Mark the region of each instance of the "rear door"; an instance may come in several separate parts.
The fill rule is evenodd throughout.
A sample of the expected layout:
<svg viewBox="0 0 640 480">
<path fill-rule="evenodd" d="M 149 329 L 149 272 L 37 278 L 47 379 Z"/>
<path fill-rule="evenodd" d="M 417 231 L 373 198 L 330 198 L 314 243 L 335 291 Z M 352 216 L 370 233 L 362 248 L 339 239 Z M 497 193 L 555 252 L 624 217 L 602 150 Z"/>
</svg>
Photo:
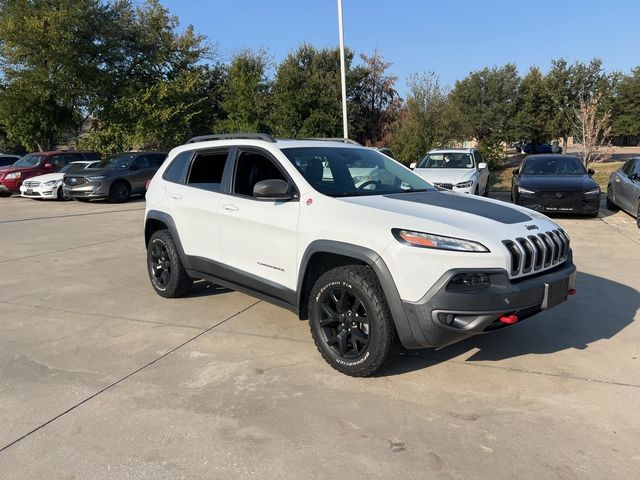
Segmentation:
<svg viewBox="0 0 640 480">
<path fill-rule="evenodd" d="M 132 191 L 135 193 L 141 193 L 145 191 L 146 187 L 146 181 L 151 178 L 157 169 L 152 166 L 152 162 L 149 154 L 143 154 L 135 158 L 130 168 L 133 171 L 127 176 L 132 187 Z"/>
<path fill-rule="evenodd" d="M 279 201 L 271 201 L 258 199 L 253 196 L 253 189 L 256 183 L 262 180 L 279 179 L 287 181 L 290 185 L 292 190 L 296 190 L 295 184 L 288 176 L 275 157 L 264 150 L 256 148 L 240 148 L 235 158 L 235 162 L 229 195 L 225 195 L 219 207 L 221 252 L 224 264 L 239 272 L 248 281 L 257 281 L 251 286 L 255 289 L 266 288 L 263 292 L 277 297 L 285 292 L 282 288 L 294 291 L 296 278 L 297 233 L 300 205 L 299 200 Z"/>
<path fill-rule="evenodd" d="M 166 204 L 175 222 L 185 254 L 189 256 L 194 268 L 209 274 L 216 275 L 217 266 L 221 259 L 220 248 L 218 210 L 221 199 L 226 197 L 221 193 L 223 178 L 231 148 L 228 147 L 184 152 L 178 155 L 164 172 L 163 177 L 167 182 Z"/>
<path fill-rule="evenodd" d="M 615 192 L 614 199 L 617 205 L 621 208 L 628 211 L 632 211 L 635 207 L 633 204 L 636 184 L 629 177 L 635 170 L 636 164 L 639 163 L 637 159 L 631 159 L 625 164 L 621 170 L 617 172 L 614 182 L 615 182 Z"/>
</svg>

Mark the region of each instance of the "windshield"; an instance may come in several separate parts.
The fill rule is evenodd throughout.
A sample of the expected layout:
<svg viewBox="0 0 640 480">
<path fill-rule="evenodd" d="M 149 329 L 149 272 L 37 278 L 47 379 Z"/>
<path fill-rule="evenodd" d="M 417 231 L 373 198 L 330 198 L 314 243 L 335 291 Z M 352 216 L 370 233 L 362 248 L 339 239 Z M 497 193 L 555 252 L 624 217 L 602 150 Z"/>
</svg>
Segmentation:
<svg viewBox="0 0 640 480">
<path fill-rule="evenodd" d="M 475 166 L 471 155 L 467 153 L 454 153 L 437 153 L 427 154 L 419 163 L 416 168 L 430 168 L 453 169 L 471 169 Z"/>
<path fill-rule="evenodd" d="M 116 169 L 125 168 L 123 169 L 129 168 L 134 159 L 137 156 L 133 154 L 122 154 L 112 156 L 104 160 L 99 164 L 99 168 Z"/>
<path fill-rule="evenodd" d="M 521 173 L 528 175 L 547 175 L 551 174 L 570 175 L 583 175 L 587 173 L 580 159 L 576 157 L 533 157 L 526 160 Z"/>
<path fill-rule="evenodd" d="M 60 173 L 73 173 L 81 171 L 92 166 L 96 166 L 98 162 L 89 163 L 81 162 L 73 162 L 66 165 L 60 169 Z"/>
<path fill-rule="evenodd" d="M 27 154 L 21 158 L 12 165 L 14 167 L 33 167 L 39 165 L 45 157 L 43 155 L 33 154 Z"/>
<path fill-rule="evenodd" d="M 334 197 L 372 195 L 421 191 L 436 191 L 435 187 L 405 168 L 394 160 L 374 150 L 363 148 L 315 147 L 283 148 L 284 153 L 296 168 L 315 189 L 321 193 Z"/>
</svg>

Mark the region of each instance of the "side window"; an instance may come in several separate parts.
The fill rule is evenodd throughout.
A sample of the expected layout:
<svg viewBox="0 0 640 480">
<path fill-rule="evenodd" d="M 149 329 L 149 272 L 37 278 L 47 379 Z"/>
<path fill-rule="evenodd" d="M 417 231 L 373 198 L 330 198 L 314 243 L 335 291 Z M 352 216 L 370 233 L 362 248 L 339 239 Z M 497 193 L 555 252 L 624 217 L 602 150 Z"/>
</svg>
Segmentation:
<svg viewBox="0 0 640 480">
<path fill-rule="evenodd" d="M 161 155 L 156 154 L 158 155 L 151 155 L 149 156 L 150 162 L 152 168 L 159 168 L 163 163 L 166 157 L 167 156 L 163 154 Z"/>
<path fill-rule="evenodd" d="M 193 152 L 194 151 L 186 151 L 177 155 L 171 162 L 171 163 L 165 171 L 163 175 L 164 180 L 175 183 L 185 183 L 186 174 L 189 164 L 189 160 Z"/>
<path fill-rule="evenodd" d="M 640 160 L 636 159 L 634 159 L 635 163 L 633 168 L 632 169 L 631 173 L 639 174 L 640 176 Z"/>
<path fill-rule="evenodd" d="M 67 154 L 60 154 L 56 155 L 53 155 L 49 160 L 50 163 L 57 167 L 61 167 L 67 164 L 70 160 L 71 155 Z"/>
<path fill-rule="evenodd" d="M 480 163 L 483 163 L 484 161 L 484 160 L 481 155 L 478 151 L 475 151 L 476 168 Z"/>
<path fill-rule="evenodd" d="M 134 164 L 137 168 L 138 169 L 145 169 L 150 168 L 150 164 L 149 159 L 147 155 L 142 155 L 144 156 L 137 157 L 134 162 Z"/>
<path fill-rule="evenodd" d="M 629 175 L 632 171 L 633 166 L 635 161 L 635 159 L 631 159 L 625 163 L 622 169 L 622 172 L 627 175 Z"/>
<path fill-rule="evenodd" d="M 229 151 L 228 149 L 221 150 L 198 152 L 192 161 L 187 180 L 188 185 L 216 192 L 221 190 L 222 179 Z"/>
<path fill-rule="evenodd" d="M 275 179 L 286 180 L 279 168 L 266 156 L 255 152 L 241 152 L 238 158 L 236 168 L 233 189 L 233 193 L 253 197 L 253 190 L 256 183 L 263 180 Z"/>
<path fill-rule="evenodd" d="M 85 159 L 88 160 L 100 160 L 101 158 L 101 154 L 96 152 L 86 152 L 84 155 Z"/>
</svg>

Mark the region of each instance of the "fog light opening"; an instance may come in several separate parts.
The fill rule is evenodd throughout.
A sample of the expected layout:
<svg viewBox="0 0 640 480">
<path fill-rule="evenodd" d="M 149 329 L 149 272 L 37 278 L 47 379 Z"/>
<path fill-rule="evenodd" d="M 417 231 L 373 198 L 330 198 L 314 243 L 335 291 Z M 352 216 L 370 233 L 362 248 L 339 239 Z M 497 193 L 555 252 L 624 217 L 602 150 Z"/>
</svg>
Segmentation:
<svg viewBox="0 0 640 480">
<path fill-rule="evenodd" d="M 509 325 L 517 323 L 519 319 L 517 315 L 513 314 L 509 315 L 504 315 L 500 317 L 498 319 L 501 323 Z"/>
</svg>

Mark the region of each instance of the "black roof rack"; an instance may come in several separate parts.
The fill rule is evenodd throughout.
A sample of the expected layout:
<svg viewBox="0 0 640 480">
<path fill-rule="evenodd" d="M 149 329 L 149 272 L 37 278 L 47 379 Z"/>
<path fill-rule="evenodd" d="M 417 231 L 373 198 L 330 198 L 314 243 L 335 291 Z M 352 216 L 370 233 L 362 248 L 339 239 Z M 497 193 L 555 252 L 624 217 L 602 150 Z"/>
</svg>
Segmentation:
<svg viewBox="0 0 640 480">
<path fill-rule="evenodd" d="M 328 141 L 339 142 L 346 143 L 361 146 L 361 144 L 352 139 L 339 137 L 331 137 L 327 138 L 305 138 L 300 140 Z"/>
<path fill-rule="evenodd" d="M 216 140 L 239 139 L 244 139 L 261 140 L 266 141 L 271 143 L 275 143 L 276 141 L 271 135 L 263 133 L 225 133 L 223 134 L 213 134 L 198 136 L 192 138 L 186 143 L 194 143 L 206 141 Z"/>
</svg>

